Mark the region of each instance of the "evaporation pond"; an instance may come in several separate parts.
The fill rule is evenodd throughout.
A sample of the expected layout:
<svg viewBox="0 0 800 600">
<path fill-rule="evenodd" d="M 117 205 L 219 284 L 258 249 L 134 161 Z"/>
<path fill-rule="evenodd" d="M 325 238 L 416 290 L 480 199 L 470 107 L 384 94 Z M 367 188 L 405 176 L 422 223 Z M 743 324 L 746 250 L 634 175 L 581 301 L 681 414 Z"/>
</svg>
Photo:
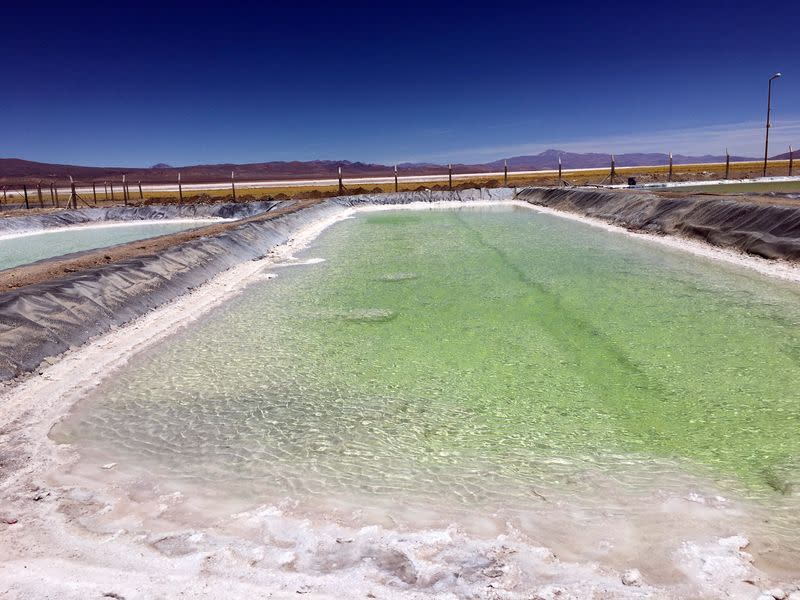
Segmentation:
<svg viewBox="0 0 800 600">
<path fill-rule="evenodd" d="M 324 258 L 322 262 L 273 269 L 278 277 L 253 283 L 245 292 L 204 319 L 136 357 L 82 401 L 52 435 L 57 441 L 74 443 L 83 455 L 117 463 L 116 471 L 128 469 L 245 498 L 352 499 L 361 506 L 381 503 L 425 506 L 513 506 L 564 493 L 587 502 L 598 497 L 605 477 L 618 489 L 679 480 L 680 472 L 702 479 L 747 500 L 782 507 L 781 515 L 798 515 L 797 496 L 790 491 L 797 481 L 800 444 L 800 296 L 797 286 L 632 237 L 515 206 L 409 211 L 362 212 L 327 229 L 299 258 Z"/>
<path fill-rule="evenodd" d="M 97 224 L 83 226 L 67 227 L 0 237 L 0 270 L 7 269 L 49 258 L 169 234 L 210 224 L 212 220 L 181 220 L 170 221 L 126 222 Z"/>
</svg>

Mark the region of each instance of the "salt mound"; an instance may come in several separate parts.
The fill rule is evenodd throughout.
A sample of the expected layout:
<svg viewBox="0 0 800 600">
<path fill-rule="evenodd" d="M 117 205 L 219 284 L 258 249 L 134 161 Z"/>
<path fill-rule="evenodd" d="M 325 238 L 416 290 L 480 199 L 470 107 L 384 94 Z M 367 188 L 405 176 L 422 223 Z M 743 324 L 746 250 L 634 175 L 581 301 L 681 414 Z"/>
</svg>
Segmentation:
<svg viewBox="0 0 800 600">
<path fill-rule="evenodd" d="M 403 272 L 398 273 L 394 273 L 386 274 L 380 277 L 381 281 L 389 282 L 402 281 L 417 279 L 419 275 L 415 273 Z"/>
<path fill-rule="evenodd" d="M 366 309 L 353 309 L 344 315 L 345 320 L 356 322 L 384 322 L 389 321 L 396 317 L 396 312 L 389 309 L 371 308 Z"/>
</svg>

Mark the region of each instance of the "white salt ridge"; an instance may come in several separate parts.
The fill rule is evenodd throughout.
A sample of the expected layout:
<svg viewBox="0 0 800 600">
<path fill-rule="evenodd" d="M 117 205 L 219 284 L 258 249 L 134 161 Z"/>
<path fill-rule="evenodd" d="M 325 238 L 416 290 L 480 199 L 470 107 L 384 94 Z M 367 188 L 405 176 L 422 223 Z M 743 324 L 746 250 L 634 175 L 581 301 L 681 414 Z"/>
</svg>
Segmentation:
<svg viewBox="0 0 800 600">
<path fill-rule="evenodd" d="M 387 282 L 404 281 L 412 280 L 418 278 L 418 274 L 413 273 L 400 272 L 402 273 L 392 273 L 384 275 L 380 279 Z"/>
<path fill-rule="evenodd" d="M 325 258 L 311 258 L 304 260 L 299 260 L 292 256 L 284 262 L 274 265 L 276 268 L 283 267 L 287 267 L 309 265 L 319 264 L 320 263 L 325 262 Z"/>
</svg>

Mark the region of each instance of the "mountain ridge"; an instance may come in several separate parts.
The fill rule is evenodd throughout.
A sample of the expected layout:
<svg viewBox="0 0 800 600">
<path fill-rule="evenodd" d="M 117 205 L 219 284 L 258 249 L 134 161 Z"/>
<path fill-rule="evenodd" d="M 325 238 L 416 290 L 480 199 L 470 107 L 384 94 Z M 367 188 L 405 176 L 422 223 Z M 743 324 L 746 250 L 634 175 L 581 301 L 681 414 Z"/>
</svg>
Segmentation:
<svg viewBox="0 0 800 600">
<path fill-rule="evenodd" d="M 65 180 L 71 176 L 83 182 L 117 180 L 126 174 L 129 180 L 153 183 L 176 180 L 179 171 L 184 181 L 203 182 L 217 182 L 229 179 L 233 170 L 236 180 L 336 178 L 340 166 L 346 178 L 393 175 L 394 166 L 356 161 L 341 160 L 275 161 L 252 163 L 225 163 L 192 165 L 177 167 L 162 163 L 140 168 L 71 165 L 38 162 L 15 158 L 0 158 L 0 183 Z M 484 163 L 458 163 L 452 165 L 454 172 L 484 173 L 502 171 L 505 164 L 513 171 L 557 169 L 559 156 L 564 169 L 587 168 L 604 168 L 610 165 L 611 155 L 604 153 L 579 153 L 548 149 L 538 154 L 514 156 Z M 616 167 L 668 165 L 669 155 L 660 153 L 624 153 L 615 155 Z M 426 162 L 397 164 L 398 172 L 404 175 L 422 175 L 441 174 L 447 171 L 448 165 Z M 698 163 L 719 163 L 725 161 L 725 156 L 717 155 L 696 156 L 675 154 L 672 161 L 676 165 Z M 754 161 L 759 159 L 743 156 L 731 156 L 731 161 Z M 777 160 L 789 158 L 787 152 L 772 159 Z"/>
</svg>

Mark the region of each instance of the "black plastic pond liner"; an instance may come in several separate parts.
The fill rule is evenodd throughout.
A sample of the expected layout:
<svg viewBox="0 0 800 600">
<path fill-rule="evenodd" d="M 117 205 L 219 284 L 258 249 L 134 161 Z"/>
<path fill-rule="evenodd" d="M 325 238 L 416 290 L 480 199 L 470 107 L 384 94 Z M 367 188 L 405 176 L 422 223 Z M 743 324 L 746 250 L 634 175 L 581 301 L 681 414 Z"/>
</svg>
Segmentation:
<svg viewBox="0 0 800 600">
<path fill-rule="evenodd" d="M 134 258 L 80 272 L 61 279 L 41 283 L 0 294 L 0 380 L 6 380 L 36 369 L 46 358 L 55 356 L 115 327 L 130 321 L 204 283 L 221 272 L 245 261 L 264 256 L 272 248 L 285 242 L 301 227 L 325 216 L 332 215 L 346 207 L 367 204 L 402 204 L 416 201 L 433 202 L 444 200 L 462 201 L 511 198 L 512 191 L 508 189 L 444 192 L 416 192 L 335 198 L 296 212 L 282 215 L 270 220 L 246 223 L 217 235 L 199 238 L 175 245 L 158 254 Z"/>
<path fill-rule="evenodd" d="M 261 201 L 257 202 L 216 204 L 156 205 L 130 207 L 89 208 L 37 215 L 28 215 L 0 219 L 0 235 L 41 230 L 92 223 L 149 220 L 219 218 L 240 219 L 256 215 L 273 209 L 279 205 L 284 206 L 291 202 L 271 201 Z"/>
<path fill-rule="evenodd" d="M 684 198 L 668 198 L 646 193 L 605 190 L 526 188 L 517 193 L 517 198 L 538 205 L 599 219 L 634 230 L 680 235 L 697 238 L 717 246 L 729 248 L 772 259 L 800 260 L 800 207 L 747 203 L 746 198 L 730 199 L 691 196 Z"/>
</svg>

